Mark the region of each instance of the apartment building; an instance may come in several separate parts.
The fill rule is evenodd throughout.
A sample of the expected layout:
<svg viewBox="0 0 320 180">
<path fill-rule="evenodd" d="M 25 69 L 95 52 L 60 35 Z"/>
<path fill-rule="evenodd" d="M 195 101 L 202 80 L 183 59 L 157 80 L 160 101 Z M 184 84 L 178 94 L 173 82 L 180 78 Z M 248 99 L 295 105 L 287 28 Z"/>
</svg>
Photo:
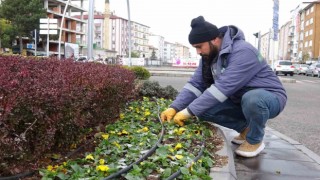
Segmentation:
<svg viewBox="0 0 320 180">
<path fill-rule="evenodd" d="M 178 43 L 175 44 L 176 48 L 176 58 L 190 58 L 191 54 L 190 56 L 190 51 L 189 47 L 186 46 L 182 44 Z"/>
<path fill-rule="evenodd" d="M 159 61 L 163 62 L 164 58 L 164 37 L 159 35 L 154 34 L 150 34 L 149 37 L 149 45 L 150 45 L 156 48 L 157 49 L 156 52 L 156 56 Z"/>
<path fill-rule="evenodd" d="M 320 38 L 320 33 L 316 33 L 320 31 L 320 2 L 316 1 L 311 3 L 310 3 L 304 8 L 300 11 L 300 28 L 298 44 L 299 58 L 300 58 L 304 61 L 309 60 L 317 60 L 320 56 L 319 57 L 319 52 L 320 44 L 319 46 Z"/>
<path fill-rule="evenodd" d="M 132 42 L 132 51 L 137 53 L 140 57 L 150 57 L 149 50 L 149 27 L 145 25 L 133 21 L 131 22 Z"/>
<path fill-rule="evenodd" d="M 66 14 L 64 20 L 62 28 L 61 45 L 61 57 L 67 57 L 73 55 L 76 57 L 81 53 L 83 48 L 85 45 L 83 41 L 82 41 L 85 34 L 83 25 L 87 22 L 83 18 L 84 13 L 88 10 L 83 9 L 83 4 L 84 0 L 71 0 L 67 8 Z M 44 0 L 44 7 L 47 11 L 48 18 L 53 18 L 58 20 L 58 27 L 60 27 L 62 23 L 62 17 L 68 1 L 56 0 Z M 50 55 L 58 55 L 59 43 L 58 38 L 55 39 L 50 36 L 49 45 L 49 49 Z M 77 13 L 80 17 L 72 17 Z M 77 42 L 77 36 L 80 37 Z M 47 51 L 46 47 L 42 47 L 46 50 Z M 65 51 L 67 47 L 70 48 Z M 77 24 L 81 24 L 77 27 Z"/>
<path fill-rule="evenodd" d="M 128 31 L 129 33 L 128 26 L 128 20 L 117 16 L 115 15 L 111 15 L 110 18 L 110 26 L 109 35 L 110 41 L 108 49 L 115 51 L 116 51 L 118 56 L 123 57 L 128 57 L 129 53 L 129 36 Z"/>
<path fill-rule="evenodd" d="M 282 25 L 280 29 L 279 48 L 278 52 L 279 56 L 279 59 L 284 60 L 292 60 L 291 57 L 291 53 L 293 53 L 293 47 L 292 49 L 293 43 L 293 34 L 292 30 L 293 28 L 290 20 L 286 24 Z"/>
<path fill-rule="evenodd" d="M 100 12 L 96 12 L 95 10 L 93 21 L 94 19 L 93 36 L 93 46 L 95 50 L 97 48 L 102 50 L 104 41 L 103 43 L 104 25 L 104 14 Z M 87 24 L 82 25 L 81 23 L 77 23 L 77 29 L 81 29 L 79 28 L 83 27 L 83 31 L 86 35 L 86 33 L 88 29 Z M 81 40 L 81 36 L 77 36 L 77 42 L 83 41 L 82 42 L 86 45 L 88 40 L 87 37 L 82 37 L 83 39 L 82 38 Z M 88 15 L 86 14 L 87 15 L 83 15 L 83 18 L 87 23 L 88 19 Z M 81 18 L 80 14 L 72 17 Z"/>
<path fill-rule="evenodd" d="M 164 44 L 164 63 L 172 63 L 176 56 L 176 45 L 173 43 L 165 41 Z"/>
</svg>

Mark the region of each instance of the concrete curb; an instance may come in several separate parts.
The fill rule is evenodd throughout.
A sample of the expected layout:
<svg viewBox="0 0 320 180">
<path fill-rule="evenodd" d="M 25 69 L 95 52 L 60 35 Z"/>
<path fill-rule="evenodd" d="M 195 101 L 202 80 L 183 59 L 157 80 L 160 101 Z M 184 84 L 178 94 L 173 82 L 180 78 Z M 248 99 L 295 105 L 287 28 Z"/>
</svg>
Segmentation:
<svg viewBox="0 0 320 180">
<path fill-rule="evenodd" d="M 158 76 L 175 77 L 190 77 L 192 76 L 194 72 L 190 71 L 183 71 L 179 70 L 179 71 L 170 70 L 166 71 L 167 70 L 162 70 L 156 69 L 158 70 L 152 70 L 150 69 L 149 71 L 152 77 L 153 76 Z M 296 83 L 296 81 L 297 80 L 288 78 L 280 77 L 279 78 L 282 83 Z"/>
<path fill-rule="evenodd" d="M 228 163 L 225 165 L 221 167 L 214 167 L 210 169 L 210 177 L 212 177 L 212 179 L 225 180 L 236 180 L 237 178 L 236 174 L 235 165 L 234 161 L 233 152 L 230 145 L 229 146 L 228 141 L 224 132 L 220 127 L 213 123 L 209 122 L 211 125 L 215 126 L 218 130 L 218 134 L 220 134 L 222 136 L 223 140 L 223 148 L 215 153 L 221 156 L 227 156 L 228 158 Z"/>
</svg>

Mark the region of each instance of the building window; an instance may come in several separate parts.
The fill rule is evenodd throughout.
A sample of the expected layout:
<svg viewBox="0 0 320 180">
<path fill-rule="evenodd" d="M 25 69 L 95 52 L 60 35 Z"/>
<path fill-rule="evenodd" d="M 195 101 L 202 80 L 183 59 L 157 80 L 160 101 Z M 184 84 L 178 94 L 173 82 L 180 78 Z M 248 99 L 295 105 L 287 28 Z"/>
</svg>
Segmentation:
<svg viewBox="0 0 320 180">
<path fill-rule="evenodd" d="M 305 47 L 308 47 L 308 42 L 305 42 Z"/>
<path fill-rule="evenodd" d="M 312 18 L 309 20 L 311 25 L 312 23 L 313 25 L 313 18 Z"/>
<path fill-rule="evenodd" d="M 308 26 L 309 24 L 309 20 L 307 21 L 305 26 Z"/>
<path fill-rule="evenodd" d="M 309 47 L 313 46 L 312 45 L 312 40 L 310 40 L 309 43 Z"/>
<path fill-rule="evenodd" d="M 310 10 L 312 10 L 310 12 L 312 13 L 314 9 L 314 6 L 312 6 Z"/>
<path fill-rule="evenodd" d="M 309 36 L 308 35 L 308 31 L 305 32 L 305 37 Z"/>
<path fill-rule="evenodd" d="M 310 35 L 314 34 L 313 33 L 313 29 L 310 29 L 309 34 Z"/>
</svg>

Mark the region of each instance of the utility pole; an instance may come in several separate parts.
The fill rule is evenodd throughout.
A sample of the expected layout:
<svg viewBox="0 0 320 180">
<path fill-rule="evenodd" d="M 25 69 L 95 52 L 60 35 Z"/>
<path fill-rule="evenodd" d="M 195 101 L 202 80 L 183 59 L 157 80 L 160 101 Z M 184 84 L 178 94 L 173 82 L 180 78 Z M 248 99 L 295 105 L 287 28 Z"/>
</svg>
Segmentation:
<svg viewBox="0 0 320 180">
<path fill-rule="evenodd" d="M 128 26 L 129 36 L 129 57 L 128 55 L 129 59 L 129 66 L 132 66 L 131 53 L 131 24 L 130 15 L 130 11 L 129 0 L 127 0 L 127 4 L 128 16 L 128 24 L 129 28 Z"/>
<path fill-rule="evenodd" d="M 87 46 L 88 52 L 88 60 L 93 60 L 93 30 L 94 22 L 93 24 L 94 16 L 94 0 L 89 0 L 89 4 L 88 21 L 88 42 Z"/>
</svg>

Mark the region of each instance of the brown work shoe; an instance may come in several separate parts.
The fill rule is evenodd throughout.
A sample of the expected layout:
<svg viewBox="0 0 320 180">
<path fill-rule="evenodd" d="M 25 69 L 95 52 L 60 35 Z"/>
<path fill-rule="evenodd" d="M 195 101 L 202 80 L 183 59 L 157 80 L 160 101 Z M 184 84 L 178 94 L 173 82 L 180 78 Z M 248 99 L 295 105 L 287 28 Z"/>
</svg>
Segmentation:
<svg viewBox="0 0 320 180">
<path fill-rule="evenodd" d="M 237 136 L 233 138 L 231 142 L 232 142 L 239 145 L 243 143 L 246 139 L 246 136 L 249 130 L 248 126 L 247 128 L 246 128 Z"/>
<path fill-rule="evenodd" d="M 257 144 L 251 144 L 246 141 L 238 147 L 235 151 L 236 154 L 240 156 L 247 157 L 254 157 L 258 155 L 265 147 L 265 144 L 262 142 L 261 142 Z"/>
</svg>

